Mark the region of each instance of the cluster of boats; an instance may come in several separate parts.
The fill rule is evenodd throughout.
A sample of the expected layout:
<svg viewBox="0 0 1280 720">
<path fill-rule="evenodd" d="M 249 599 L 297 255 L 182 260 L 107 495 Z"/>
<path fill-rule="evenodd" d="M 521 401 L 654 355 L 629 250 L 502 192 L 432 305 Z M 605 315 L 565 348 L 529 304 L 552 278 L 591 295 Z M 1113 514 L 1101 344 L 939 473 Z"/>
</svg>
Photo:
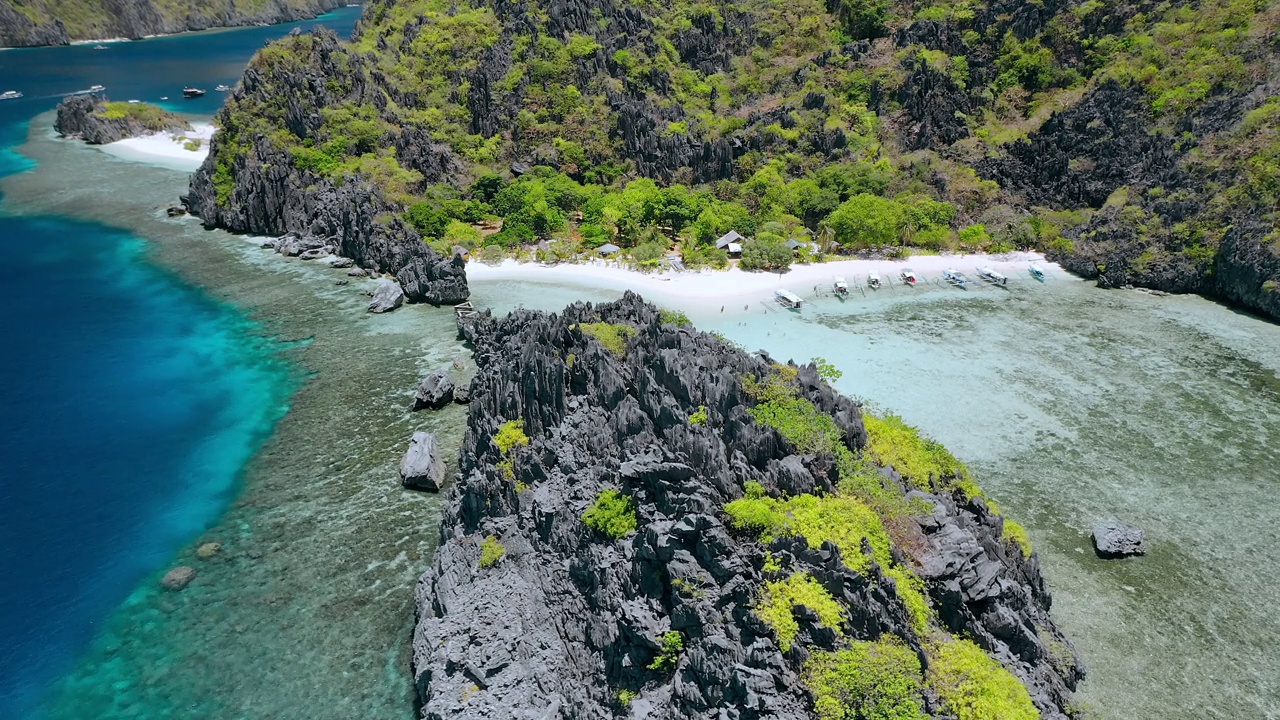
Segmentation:
<svg viewBox="0 0 1280 720">
<path fill-rule="evenodd" d="M 943 271 L 941 282 L 960 289 L 967 289 L 974 281 L 961 271 L 951 268 Z M 981 266 L 976 269 L 977 277 L 989 284 L 1007 287 L 1009 280 L 1007 276 L 987 266 Z M 780 289 L 775 291 L 774 298 L 781 306 L 797 311 L 801 309 L 804 301 L 800 296 L 788 290 Z M 836 297 L 843 300 L 851 296 L 851 285 L 842 275 L 833 278 L 832 291 Z M 917 272 L 905 267 L 898 275 L 898 279 L 901 284 L 913 288 L 922 282 Z M 867 274 L 866 287 L 872 290 L 878 290 L 884 286 L 886 281 L 878 271 L 872 270 Z M 1042 282 L 1046 281 L 1046 274 L 1038 264 L 1033 264 L 1027 269 L 1033 279 Z M 822 288 L 815 288 L 821 294 L 826 291 Z"/>
</svg>

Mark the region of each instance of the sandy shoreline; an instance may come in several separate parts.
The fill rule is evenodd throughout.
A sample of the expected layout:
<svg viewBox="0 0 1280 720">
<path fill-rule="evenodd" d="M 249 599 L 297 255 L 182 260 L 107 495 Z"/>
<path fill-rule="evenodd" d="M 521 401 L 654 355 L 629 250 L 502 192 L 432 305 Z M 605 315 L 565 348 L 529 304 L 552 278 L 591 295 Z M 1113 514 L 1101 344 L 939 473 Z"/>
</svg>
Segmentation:
<svg viewBox="0 0 1280 720">
<path fill-rule="evenodd" d="M 203 123 L 192 123 L 193 131 L 176 134 L 165 132 L 139 137 L 129 138 L 99 147 L 102 151 L 120 158 L 180 170 L 195 171 L 208 155 L 210 140 L 215 130 L 214 126 Z M 184 137 L 190 140 L 200 139 L 200 147 L 196 150 L 188 150 L 177 137 Z"/>
<path fill-rule="evenodd" d="M 796 265 L 780 277 L 777 273 L 743 271 L 735 268 L 724 271 L 709 270 L 645 274 L 599 260 L 584 264 L 545 265 L 507 260 L 495 266 L 472 261 L 467 264 L 468 279 L 473 281 L 504 280 L 574 284 L 613 290 L 633 290 L 645 295 L 680 300 L 742 300 L 769 296 L 777 289 L 788 289 L 804 297 L 812 297 L 815 287 L 829 288 L 836 277 L 843 277 L 853 286 L 866 284 L 868 274 L 876 270 L 885 282 L 899 283 L 899 275 L 904 269 L 911 268 L 923 284 L 930 284 L 946 270 L 954 268 L 977 280 L 976 267 L 987 266 L 1009 277 L 1011 283 L 1030 281 L 1028 269 L 1034 262 L 1049 274 L 1064 273 L 1058 265 L 1046 261 L 1039 252 L 1018 252 L 1001 255 L 922 255 L 903 260 L 874 260 L 854 259 L 807 265 Z"/>
</svg>

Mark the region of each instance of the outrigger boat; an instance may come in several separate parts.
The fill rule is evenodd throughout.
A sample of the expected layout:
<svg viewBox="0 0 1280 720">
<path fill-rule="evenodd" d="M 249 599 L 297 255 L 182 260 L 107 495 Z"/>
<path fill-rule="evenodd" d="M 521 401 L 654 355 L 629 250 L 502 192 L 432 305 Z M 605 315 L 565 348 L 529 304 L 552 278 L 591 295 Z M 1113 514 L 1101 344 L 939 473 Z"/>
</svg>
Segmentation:
<svg viewBox="0 0 1280 720">
<path fill-rule="evenodd" d="M 184 98 L 197 98 L 205 95 L 206 91 L 205 90 L 192 87 L 185 87 L 182 92 Z"/>
<path fill-rule="evenodd" d="M 904 269 L 900 274 L 900 278 L 904 284 L 911 286 L 915 286 L 919 280 L 913 270 L 909 269 Z"/>
<path fill-rule="evenodd" d="M 1044 272 L 1036 263 L 1029 266 L 1029 271 L 1033 278 L 1041 282 L 1045 282 L 1046 276 Z"/>
<path fill-rule="evenodd" d="M 833 284 L 834 292 L 837 297 L 841 299 L 846 299 L 850 293 L 848 284 L 844 277 L 835 277 Z"/>
<path fill-rule="evenodd" d="M 956 270 L 952 269 L 948 269 L 943 272 L 944 280 L 952 285 L 961 289 L 967 289 L 968 280 L 963 274 Z"/>
<path fill-rule="evenodd" d="M 789 309 L 799 311 L 803 305 L 803 301 L 801 297 L 790 291 L 783 289 L 777 289 L 774 295 L 776 301 L 781 305 Z"/>
<path fill-rule="evenodd" d="M 221 85 L 216 86 L 215 90 L 221 92 L 225 92 L 231 90 L 230 86 L 223 84 L 219 84 Z"/>
<path fill-rule="evenodd" d="M 882 281 L 881 277 L 877 271 L 871 271 L 868 276 L 868 285 L 872 290 L 880 289 Z"/>
<path fill-rule="evenodd" d="M 987 266 L 982 266 L 977 269 L 978 275 L 983 279 L 993 284 L 1003 285 L 1007 285 L 1007 277 Z"/>
</svg>

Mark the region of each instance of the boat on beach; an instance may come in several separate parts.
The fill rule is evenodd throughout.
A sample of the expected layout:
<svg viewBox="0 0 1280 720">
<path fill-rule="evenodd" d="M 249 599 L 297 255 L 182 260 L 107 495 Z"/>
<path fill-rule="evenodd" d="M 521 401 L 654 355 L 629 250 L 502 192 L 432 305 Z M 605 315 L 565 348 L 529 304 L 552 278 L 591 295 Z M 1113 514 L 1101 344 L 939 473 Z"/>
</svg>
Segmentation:
<svg viewBox="0 0 1280 720">
<path fill-rule="evenodd" d="M 834 277 L 833 285 L 833 289 L 836 296 L 842 300 L 847 298 L 850 292 L 848 283 L 843 276 Z"/>
<path fill-rule="evenodd" d="M 789 290 L 779 289 L 774 292 L 774 299 L 782 306 L 792 310 L 798 311 L 802 308 L 803 302 L 802 298 Z"/>
<path fill-rule="evenodd" d="M 955 287 L 962 289 L 967 289 L 968 281 L 967 277 L 962 273 L 954 269 L 948 269 L 943 271 L 943 277 L 945 281 Z"/>
<path fill-rule="evenodd" d="M 10 100 L 17 99 L 23 97 L 23 93 L 18 91 L 10 90 L 0 93 L 0 100 Z"/>
<path fill-rule="evenodd" d="M 1036 264 L 1029 265 L 1029 272 L 1033 278 L 1040 282 L 1044 282 L 1046 278 L 1044 271 Z"/>
<path fill-rule="evenodd" d="M 868 286 L 874 290 L 878 290 L 882 284 L 882 279 L 878 271 L 873 270 L 868 275 Z"/>
<path fill-rule="evenodd" d="M 185 87 L 182 92 L 183 97 L 188 99 L 201 97 L 207 94 L 205 90 L 192 87 Z"/>
<path fill-rule="evenodd" d="M 987 266 L 977 268 L 978 275 L 984 280 L 990 283 L 1000 285 L 1006 285 L 1008 278 L 1004 275 L 994 270 Z"/>
<path fill-rule="evenodd" d="M 905 284 L 914 287 L 919 281 L 917 276 L 913 270 L 909 269 L 904 269 L 900 274 L 900 279 Z"/>
</svg>

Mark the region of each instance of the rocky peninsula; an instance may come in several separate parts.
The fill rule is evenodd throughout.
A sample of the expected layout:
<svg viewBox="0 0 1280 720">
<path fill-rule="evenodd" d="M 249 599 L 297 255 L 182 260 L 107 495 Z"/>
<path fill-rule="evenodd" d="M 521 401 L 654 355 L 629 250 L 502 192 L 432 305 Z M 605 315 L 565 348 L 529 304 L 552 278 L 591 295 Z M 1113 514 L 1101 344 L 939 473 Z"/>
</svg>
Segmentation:
<svg viewBox="0 0 1280 720">
<path fill-rule="evenodd" d="M 154 35 L 215 28 L 278 23 L 309 19 L 343 5 L 343 0 L 275 0 L 265 3 L 237 3 L 232 0 L 181 0 L 177 2 L 156 0 L 130 0 L 126 2 L 94 0 L 72 4 L 37 0 L 33 2 L 0 4 L 0 47 L 27 47 L 69 44 L 76 41 L 119 38 L 136 39 Z"/>
<path fill-rule="evenodd" d="M 572 304 L 561 315 L 518 310 L 504 319 L 482 315 L 465 326 L 477 364 L 457 481 L 449 488 L 435 563 L 418 584 L 413 663 L 423 718 L 641 717 L 738 718 L 956 717 L 1065 718 L 1084 668 L 1050 616 L 1051 599 L 1024 531 L 1000 513 L 953 457 L 890 416 L 877 418 L 830 388 L 820 367 L 777 363 L 763 353 L 750 354 L 628 294 L 612 304 Z"/>
<path fill-rule="evenodd" d="M 102 145 L 140 136 L 162 132 L 179 133 L 193 129 L 190 123 L 180 116 L 148 103 L 111 102 L 105 96 L 86 94 L 69 96 L 58 105 L 55 126 L 56 132 L 65 137 L 79 138 L 90 144 Z"/>
</svg>

